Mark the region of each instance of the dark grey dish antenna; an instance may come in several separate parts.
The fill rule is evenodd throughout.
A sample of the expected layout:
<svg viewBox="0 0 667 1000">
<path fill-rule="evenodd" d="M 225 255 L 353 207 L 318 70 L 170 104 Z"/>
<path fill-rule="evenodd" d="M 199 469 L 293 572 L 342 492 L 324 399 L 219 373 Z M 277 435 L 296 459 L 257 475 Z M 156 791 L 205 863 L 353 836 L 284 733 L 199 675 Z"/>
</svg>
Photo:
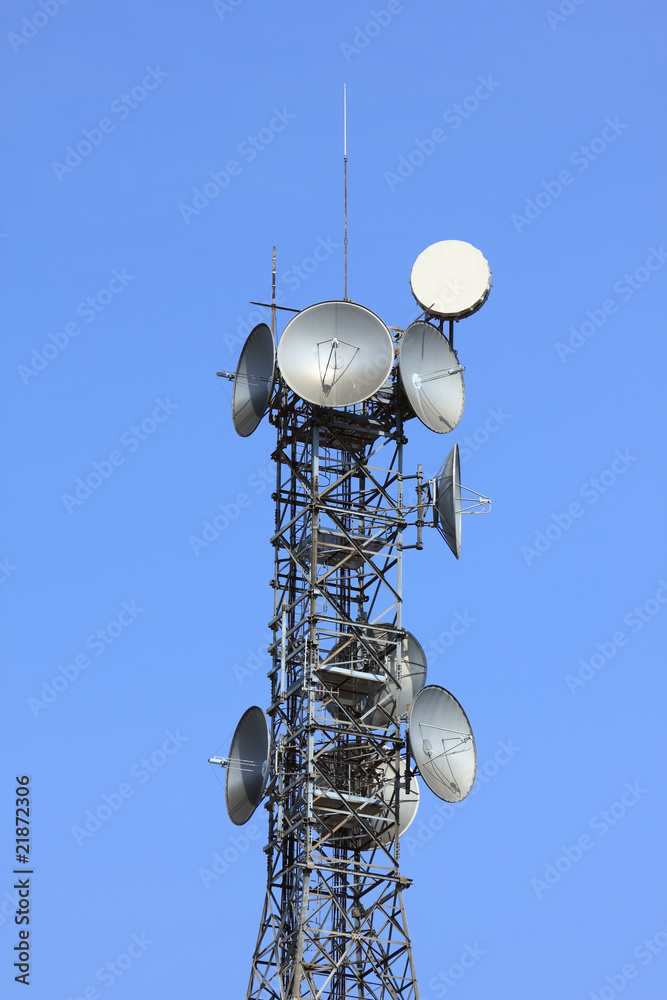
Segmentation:
<svg viewBox="0 0 667 1000">
<path fill-rule="evenodd" d="M 267 324 L 261 323 L 253 328 L 242 349 L 235 376 L 232 403 L 232 416 L 235 429 L 240 436 L 247 437 L 255 430 L 261 421 L 269 403 L 275 378 L 275 350 L 273 336 Z"/>
<path fill-rule="evenodd" d="M 246 711 L 239 721 L 232 740 L 227 766 L 225 793 L 228 815 L 234 824 L 243 825 L 249 820 L 262 799 L 268 778 L 269 772 L 270 732 L 267 717 L 261 708 L 254 706 Z"/>
</svg>

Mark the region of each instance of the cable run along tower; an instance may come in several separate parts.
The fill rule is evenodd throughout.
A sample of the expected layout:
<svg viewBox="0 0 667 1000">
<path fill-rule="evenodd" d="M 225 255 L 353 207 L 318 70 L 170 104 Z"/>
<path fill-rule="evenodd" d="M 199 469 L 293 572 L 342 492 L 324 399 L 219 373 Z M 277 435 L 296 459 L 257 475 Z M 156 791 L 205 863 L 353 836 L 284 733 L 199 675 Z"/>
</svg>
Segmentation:
<svg viewBox="0 0 667 1000">
<path fill-rule="evenodd" d="M 209 762 L 226 766 L 226 805 L 232 823 L 243 825 L 263 800 L 268 813 L 267 882 L 245 1000 L 420 1000 L 403 896 L 411 881 L 400 873 L 400 838 L 417 814 L 420 792 L 417 774 L 439 798 L 455 803 L 468 795 L 476 776 L 476 755 L 471 726 L 456 698 L 439 685 L 426 685 L 427 662 L 419 641 L 406 629 L 402 611 L 402 564 L 404 550 L 423 548 L 423 527 L 436 527 L 457 559 L 460 555 L 462 514 L 488 510 L 489 500 L 461 486 L 457 444 L 433 479 L 403 469 L 404 424 L 415 416 L 436 433 L 447 434 L 457 427 L 464 410 L 463 370 L 454 347 L 454 324 L 482 307 L 491 287 L 490 270 L 482 254 L 468 243 L 449 239 L 428 247 L 415 261 L 409 282 L 423 314 L 405 330 L 387 326 L 378 315 L 347 297 L 347 186 L 345 182 L 345 298 L 320 302 L 293 313 L 276 346 L 275 250 L 271 304 L 271 324 L 255 326 L 243 347 L 236 371 L 217 373 L 233 381 L 232 418 L 237 433 L 247 438 L 266 414 L 276 432 L 276 464 L 273 595 L 268 703 L 247 709 L 237 726 L 227 757 L 212 757 Z"/>
</svg>

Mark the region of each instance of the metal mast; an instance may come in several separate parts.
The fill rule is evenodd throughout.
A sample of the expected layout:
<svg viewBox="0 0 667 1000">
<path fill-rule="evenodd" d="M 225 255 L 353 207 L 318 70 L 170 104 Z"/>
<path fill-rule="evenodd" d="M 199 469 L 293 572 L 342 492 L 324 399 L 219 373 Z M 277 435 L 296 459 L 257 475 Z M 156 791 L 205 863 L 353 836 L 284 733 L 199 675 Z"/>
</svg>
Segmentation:
<svg viewBox="0 0 667 1000">
<path fill-rule="evenodd" d="M 405 524 L 402 477 L 403 428 L 395 374 L 391 384 L 373 401 L 343 412 L 306 405 L 285 387 L 277 396 L 269 417 L 277 428 L 275 552 L 274 599 L 270 717 L 275 758 L 268 793 L 269 825 L 267 893 L 246 998 L 375 998 L 419 1000 L 401 890 L 411 883 L 399 874 L 398 794 L 406 748 L 399 724 L 380 708 L 364 711 L 369 692 L 392 678 L 387 669 L 387 646 L 398 648 L 390 662 L 400 663 L 402 530 Z"/>
<path fill-rule="evenodd" d="M 420 466 L 413 476 L 403 471 L 404 421 L 416 417 L 440 435 L 456 428 L 464 407 L 463 368 L 454 349 L 452 323 L 480 309 L 490 291 L 489 265 L 473 246 L 448 240 L 426 249 L 413 267 L 411 287 L 427 318 L 403 330 L 387 327 L 376 314 L 347 298 L 317 303 L 297 313 L 284 330 L 275 354 L 275 276 L 271 328 L 260 323 L 247 338 L 235 373 L 218 372 L 234 381 L 232 416 L 238 434 L 251 435 L 267 411 L 276 432 L 276 466 L 272 637 L 269 706 L 248 708 L 238 725 L 227 757 L 210 760 L 227 766 L 226 805 L 233 823 L 246 823 L 263 798 L 268 812 L 267 887 L 245 1000 L 420 1000 L 402 893 L 412 882 L 400 873 L 400 837 L 416 814 L 419 798 L 416 772 L 439 798 L 456 803 L 469 793 L 475 778 L 476 756 L 471 727 L 458 701 L 440 685 L 426 685 L 426 658 L 419 643 L 404 627 L 402 616 L 402 551 L 422 547 L 422 529 L 431 520 L 458 559 L 461 539 L 461 514 L 488 506 L 483 496 L 464 508 L 457 445 L 452 448 L 437 478 L 424 482 Z M 406 528 L 416 528 L 416 542 L 407 546 L 403 540 Z M 449 339 L 441 328 L 450 319 Z"/>
</svg>

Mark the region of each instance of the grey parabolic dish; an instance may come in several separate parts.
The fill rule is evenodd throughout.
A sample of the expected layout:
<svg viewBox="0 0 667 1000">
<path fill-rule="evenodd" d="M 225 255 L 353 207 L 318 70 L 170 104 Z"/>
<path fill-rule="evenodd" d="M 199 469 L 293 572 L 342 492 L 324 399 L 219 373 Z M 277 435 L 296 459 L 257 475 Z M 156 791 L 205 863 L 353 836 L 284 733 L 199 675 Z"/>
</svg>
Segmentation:
<svg viewBox="0 0 667 1000">
<path fill-rule="evenodd" d="M 334 408 L 353 405 L 367 399 L 383 386 L 392 368 L 394 356 L 393 340 L 385 324 L 370 310 L 358 304 L 344 301 L 325 301 L 308 307 L 295 316 L 287 325 L 278 344 L 278 362 L 282 378 L 299 397 L 313 404 Z"/>
<path fill-rule="evenodd" d="M 465 399 L 465 391 L 462 371 L 456 371 L 460 367 L 457 355 L 447 340 L 434 325 L 420 321 L 412 324 L 406 329 L 401 340 L 399 352 L 399 370 L 402 384 L 411 406 L 421 421 L 430 429 L 439 433 L 448 433 L 458 425 L 463 414 Z"/>
<path fill-rule="evenodd" d="M 250 436 L 259 424 L 266 410 L 270 398 L 275 376 L 275 352 L 273 336 L 269 327 L 263 322 L 253 328 L 244 345 L 239 360 L 234 381 L 232 404 L 232 414 L 234 426 L 238 434 L 243 437 Z"/>
<path fill-rule="evenodd" d="M 402 757 L 399 769 L 399 837 L 405 833 L 413 821 L 417 813 L 420 797 L 418 783 L 415 777 L 411 778 L 409 792 L 405 787 L 406 761 Z M 382 770 L 382 777 L 379 795 L 389 810 L 393 811 L 396 783 L 395 778 L 396 772 L 393 766 L 389 764 L 384 764 Z M 387 846 L 395 837 L 395 823 L 391 822 L 387 828 L 381 830 L 379 839 Z M 375 823 L 376 829 L 380 825 Z"/>
<path fill-rule="evenodd" d="M 269 768 L 270 732 L 267 717 L 261 708 L 254 706 L 246 711 L 239 721 L 232 740 L 227 768 L 225 793 L 228 815 L 234 824 L 242 825 L 250 819 L 261 800 L 267 783 Z"/>
<path fill-rule="evenodd" d="M 408 727 L 412 755 L 426 784 L 440 798 L 449 802 L 459 802 L 467 796 L 472 788 L 476 773 L 476 749 L 470 724 L 464 711 L 456 699 L 445 689 L 437 685 L 428 685 L 419 692 L 413 703 L 409 714 Z"/>
<path fill-rule="evenodd" d="M 401 676 L 400 687 L 395 683 L 388 681 L 378 690 L 369 697 L 368 705 L 361 718 L 364 723 L 373 727 L 388 726 L 402 717 L 418 693 L 425 686 L 427 670 L 426 656 L 418 640 L 409 631 L 401 643 Z M 393 678 L 398 678 L 396 647 L 393 642 L 385 657 L 385 664 Z"/>
<path fill-rule="evenodd" d="M 446 319 L 460 319 L 475 313 L 486 302 L 491 286 L 491 275 L 488 263 L 480 251 L 466 241 L 448 240 L 431 245 L 419 255 L 413 266 L 410 281 L 413 294 L 420 305 L 427 313 Z"/>
<path fill-rule="evenodd" d="M 441 527 L 448 545 L 458 560 L 460 556 L 462 516 L 461 511 L 461 498 L 460 465 L 458 444 L 455 444 L 447 458 L 437 488 L 436 506 Z"/>
</svg>

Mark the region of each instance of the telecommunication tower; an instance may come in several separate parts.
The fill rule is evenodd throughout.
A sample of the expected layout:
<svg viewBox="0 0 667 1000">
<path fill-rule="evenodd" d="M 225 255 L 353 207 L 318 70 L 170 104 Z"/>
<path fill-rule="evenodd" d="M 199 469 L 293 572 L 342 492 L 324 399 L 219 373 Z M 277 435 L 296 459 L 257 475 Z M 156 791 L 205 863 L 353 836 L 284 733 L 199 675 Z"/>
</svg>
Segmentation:
<svg viewBox="0 0 667 1000">
<path fill-rule="evenodd" d="M 472 727 L 457 700 L 444 687 L 426 684 L 427 663 L 423 649 L 402 621 L 402 561 L 404 549 L 422 549 L 424 525 L 436 526 L 458 560 L 460 555 L 462 514 L 487 510 L 490 500 L 461 486 L 458 447 L 455 443 L 437 477 L 425 480 L 420 466 L 412 476 L 403 470 L 404 423 L 415 416 L 436 433 L 450 433 L 460 422 L 464 407 L 463 367 L 454 348 L 454 323 L 478 311 L 492 288 L 489 267 L 481 252 L 467 243 L 451 239 L 431 245 L 415 260 L 409 282 L 422 314 L 404 330 L 387 326 L 375 313 L 347 297 L 347 98 L 344 90 L 345 267 L 343 299 L 319 302 L 295 313 L 276 342 L 275 253 L 273 248 L 271 326 L 257 324 L 243 347 L 235 373 L 218 372 L 233 381 L 232 419 L 239 436 L 250 436 L 266 413 L 276 429 L 276 467 L 272 633 L 269 706 L 248 708 L 237 725 L 227 757 L 209 760 L 227 767 L 225 792 L 228 815 L 237 826 L 248 821 L 263 798 L 268 812 L 267 887 L 245 1000 L 420 1000 L 403 898 L 410 881 L 399 872 L 400 838 L 415 817 L 420 799 L 416 772 L 440 799 L 459 802 L 471 791 L 477 769 Z M 409 528 L 416 529 L 415 543 L 403 541 Z"/>
<path fill-rule="evenodd" d="M 266 413 L 276 430 L 276 465 L 272 636 L 269 703 L 265 711 L 254 705 L 240 718 L 227 757 L 209 759 L 226 767 L 226 805 L 233 824 L 245 824 L 264 798 L 268 812 L 267 887 L 245 1000 L 420 1000 L 402 892 L 412 883 L 400 871 L 400 838 L 415 817 L 420 797 L 416 772 L 439 798 L 455 803 L 469 794 L 476 774 L 476 750 L 468 718 L 454 696 L 438 685 L 426 685 L 427 660 L 418 641 L 405 627 L 402 614 L 402 560 L 405 549 L 422 549 L 424 526 L 437 527 L 457 559 L 460 554 L 462 514 L 488 509 L 489 500 L 461 487 L 458 447 L 455 443 L 437 476 L 403 470 L 404 423 L 415 416 L 437 434 L 454 431 L 464 412 L 464 381 L 453 339 L 454 323 L 476 312 L 488 298 L 492 277 L 482 253 L 467 243 L 448 239 L 428 247 L 415 261 L 409 282 L 423 315 L 404 330 L 387 326 L 375 313 L 347 298 L 347 267 L 344 299 L 319 302 L 295 313 L 275 343 L 275 247 L 273 261 L 272 323 L 255 326 L 244 345 L 235 373 L 217 373 L 233 380 L 232 418 L 239 435 L 250 436 Z"/>
</svg>

